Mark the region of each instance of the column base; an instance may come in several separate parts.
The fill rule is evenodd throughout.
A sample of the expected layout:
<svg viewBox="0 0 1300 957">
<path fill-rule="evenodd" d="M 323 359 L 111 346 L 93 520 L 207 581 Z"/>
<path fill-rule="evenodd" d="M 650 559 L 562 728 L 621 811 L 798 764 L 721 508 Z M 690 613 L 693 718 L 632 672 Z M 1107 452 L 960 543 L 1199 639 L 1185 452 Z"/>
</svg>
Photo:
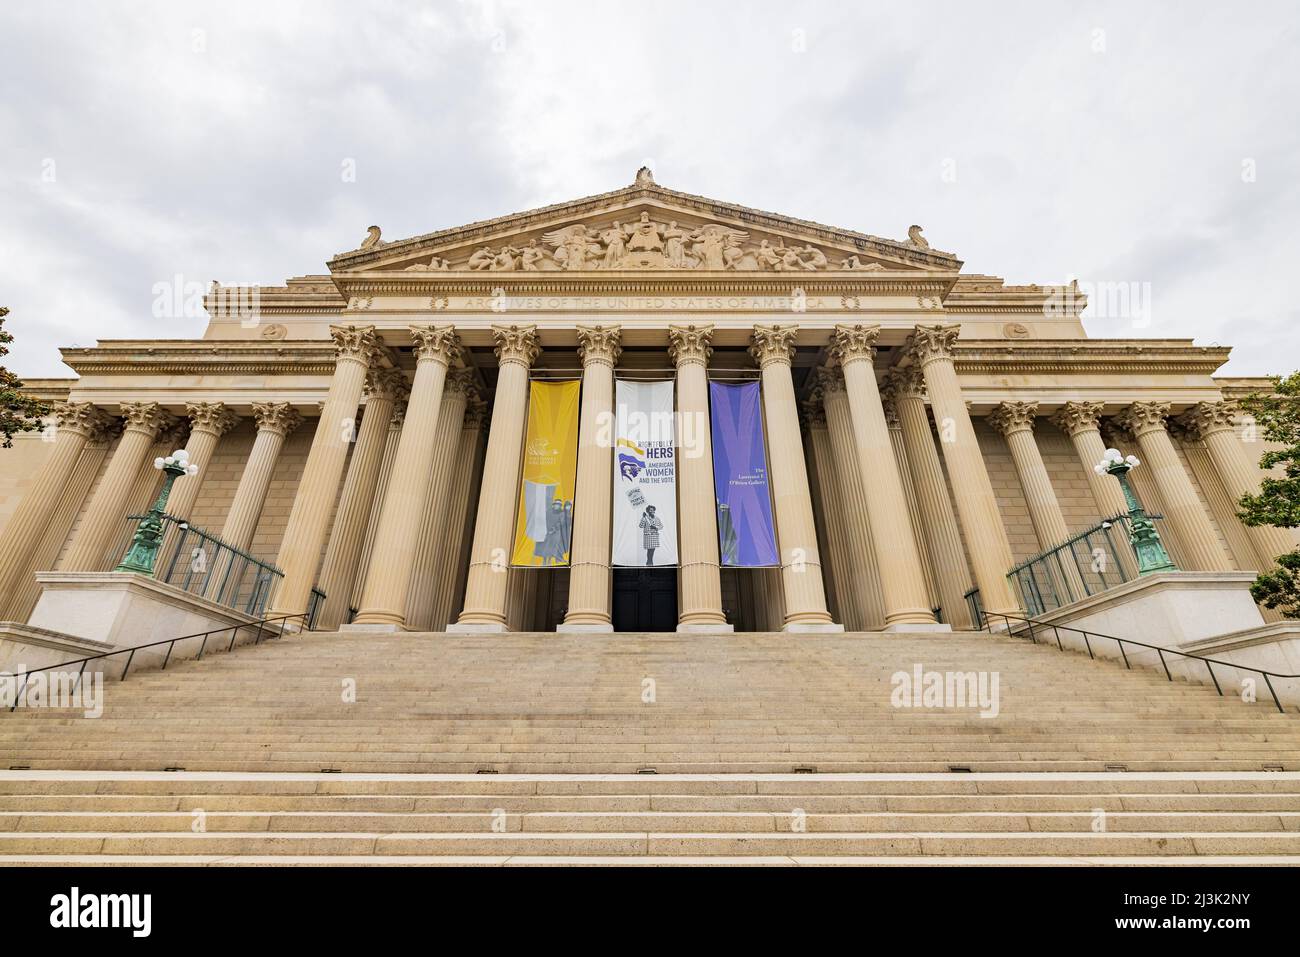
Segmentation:
<svg viewBox="0 0 1300 957">
<path fill-rule="evenodd" d="M 458 622 L 449 624 L 446 629 L 446 633 L 491 633 L 496 634 L 510 632 L 509 628 L 506 624 L 494 622 L 480 623 L 462 623 Z"/>
<path fill-rule="evenodd" d="M 842 633 L 846 630 L 842 624 L 831 622 L 792 622 L 784 625 L 781 631 L 785 633 Z"/>
<path fill-rule="evenodd" d="M 953 632 L 951 624 L 942 623 L 893 623 L 885 626 L 882 631 L 888 633 L 922 633 Z"/>
<path fill-rule="evenodd" d="M 383 622 L 363 623 L 354 622 L 340 625 L 337 630 L 341 632 L 368 633 L 390 633 L 407 631 L 406 627 L 401 623 Z"/>
<path fill-rule="evenodd" d="M 560 622 L 555 629 L 555 633 L 611 633 L 615 630 L 610 622 Z"/>
<path fill-rule="evenodd" d="M 715 633 L 720 634 L 730 634 L 735 632 L 734 625 L 723 623 L 679 623 L 676 628 L 676 632 L 682 634 L 694 633 L 699 634 Z"/>
</svg>

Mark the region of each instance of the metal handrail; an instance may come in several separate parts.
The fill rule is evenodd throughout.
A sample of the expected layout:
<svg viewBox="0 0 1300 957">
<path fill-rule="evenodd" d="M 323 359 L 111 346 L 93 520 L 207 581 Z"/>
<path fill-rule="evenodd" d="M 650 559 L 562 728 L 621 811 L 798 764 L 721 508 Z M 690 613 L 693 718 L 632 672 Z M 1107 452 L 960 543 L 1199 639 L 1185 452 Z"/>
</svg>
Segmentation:
<svg viewBox="0 0 1300 957">
<path fill-rule="evenodd" d="M 1289 680 L 1300 679 L 1300 674 L 1281 674 L 1246 665 L 1151 644 L 1131 639 L 1124 639 L 1114 636 L 1003 613 L 984 611 L 982 624 L 989 633 L 993 631 L 989 619 L 995 616 L 1004 620 L 1008 635 L 1017 636 L 1011 625 L 1012 620 L 1026 623 L 1028 627 L 1024 630 L 1035 644 L 1039 643 L 1033 626 L 1052 629 L 1059 650 L 1065 650 L 1060 638 L 1060 630 L 1082 635 L 1090 658 L 1096 660 L 1089 638 L 1103 638 L 1117 643 L 1126 668 L 1133 670 L 1124 645 L 1134 646 L 1157 652 L 1167 679 L 1173 681 L 1165 655 L 1172 654 L 1204 662 L 1220 697 L 1226 697 L 1213 670 L 1214 664 L 1262 675 L 1279 712 L 1286 713 L 1270 678 Z"/>
<path fill-rule="evenodd" d="M 302 619 L 305 626 L 310 626 L 309 612 L 274 617 L 177 637 L 70 660 L 24 671 L 22 683 L 16 691 L 13 705 L 8 709 L 11 713 L 16 709 L 31 675 L 79 664 L 78 678 L 72 689 L 78 688 L 89 662 L 124 654 L 128 657 L 118 681 L 125 681 L 136 651 L 168 645 L 168 649 L 160 669 L 165 671 L 176 643 L 195 638 L 203 638 L 198 654 L 194 660 L 202 660 L 209 636 L 231 631 L 231 637 L 226 653 L 233 651 L 240 629 L 257 627 L 258 631 L 253 643 L 257 645 L 261 642 L 264 626 L 277 622 L 283 623 L 295 619 Z M 284 624 L 271 637 L 280 637 L 285 633 Z"/>
</svg>

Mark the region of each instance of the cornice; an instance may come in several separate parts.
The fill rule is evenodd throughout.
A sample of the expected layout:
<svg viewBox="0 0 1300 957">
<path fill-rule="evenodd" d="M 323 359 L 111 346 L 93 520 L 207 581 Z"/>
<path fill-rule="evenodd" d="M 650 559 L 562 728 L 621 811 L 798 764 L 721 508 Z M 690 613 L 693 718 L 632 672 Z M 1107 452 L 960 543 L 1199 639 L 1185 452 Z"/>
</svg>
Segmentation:
<svg viewBox="0 0 1300 957">
<path fill-rule="evenodd" d="M 263 343 L 255 341 L 233 340 L 229 342 L 211 343 L 200 341 L 109 341 L 94 347 L 65 348 L 61 350 L 64 362 L 80 375 L 161 373 L 166 374 L 330 374 L 335 366 L 335 346 L 331 340 Z"/>
<path fill-rule="evenodd" d="M 1168 373 L 1210 375 L 1228 361 L 1230 347 L 1197 346 L 1188 340 L 972 340 L 958 340 L 954 348 L 954 361 L 958 373 L 1015 374 L 1065 372 L 1118 373 L 1130 375 Z"/>
</svg>

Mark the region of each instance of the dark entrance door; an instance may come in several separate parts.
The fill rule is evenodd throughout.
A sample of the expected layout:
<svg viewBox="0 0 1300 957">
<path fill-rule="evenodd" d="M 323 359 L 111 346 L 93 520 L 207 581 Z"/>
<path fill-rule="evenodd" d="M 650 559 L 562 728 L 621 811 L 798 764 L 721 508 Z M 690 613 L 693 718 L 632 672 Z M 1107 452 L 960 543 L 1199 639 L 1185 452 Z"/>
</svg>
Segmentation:
<svg viewBox="0 0 1300 957">
<path fill-rule="evenodd" d="M 677 570 L 673 568 L 646 569 L 632 568 L 615 568 L 613 572 L 613 628 L 621 632 L 662 632 L 675 630 L 677 621 Z"/>
</svg>

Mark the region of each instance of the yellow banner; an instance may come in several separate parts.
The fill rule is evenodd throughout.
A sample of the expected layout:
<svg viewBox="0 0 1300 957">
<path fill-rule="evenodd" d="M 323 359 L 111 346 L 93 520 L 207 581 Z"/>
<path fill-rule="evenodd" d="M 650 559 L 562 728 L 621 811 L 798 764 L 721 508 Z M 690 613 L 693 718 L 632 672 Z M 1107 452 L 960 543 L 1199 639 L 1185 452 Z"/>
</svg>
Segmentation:
<svg viewBox="0 0 1300 957">
<path fill-rule="evenodd" d="M 569 565 L 572 534 L 574 489 L 576 477 L 580 381 L 531 382 L 527 426 L 512 565 L 539 567 Z"/>
</svg>

